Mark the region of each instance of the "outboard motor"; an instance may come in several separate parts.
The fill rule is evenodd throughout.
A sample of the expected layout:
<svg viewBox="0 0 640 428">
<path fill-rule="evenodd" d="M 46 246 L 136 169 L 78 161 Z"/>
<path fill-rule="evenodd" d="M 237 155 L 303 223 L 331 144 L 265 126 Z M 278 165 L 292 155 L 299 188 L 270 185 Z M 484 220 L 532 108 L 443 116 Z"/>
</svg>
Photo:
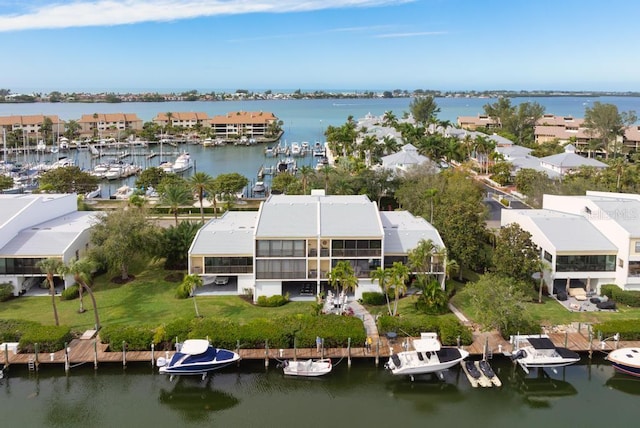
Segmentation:
<svg viewBox="0 0 640 428">
<path fill-rule="evenodd" d="M 523 358 L 525 358 L 527 355 L 526 351 L 522 349 L 521 349 L 511 356 L 512 361 L 513 360 L 517 360 Z"/>
</svg>

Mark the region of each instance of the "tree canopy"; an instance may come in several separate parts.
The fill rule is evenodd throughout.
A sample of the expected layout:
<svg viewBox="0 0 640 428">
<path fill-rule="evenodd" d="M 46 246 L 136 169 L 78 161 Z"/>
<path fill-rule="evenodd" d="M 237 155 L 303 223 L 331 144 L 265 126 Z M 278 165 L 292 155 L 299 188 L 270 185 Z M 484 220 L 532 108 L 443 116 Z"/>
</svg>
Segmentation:
<svg viewBox="0 0 640 428">
<path fill-rule="evenodd" d="M 418 123 L 424 126 L 435 121 L 440 110 L 435 100 L 434 96 L 431 95 L 415 97 L 410 103 L 409 108 L 414 119 Z"/>
<path fill-rule="evenodd" d="M 501 228 L 496 243 L 496 247 L 493 253 L 493 262 L 496 272 L 501 275 L 521 281 L 532 281 L 532 274 L 539 271 L 540 249 L 533 243 L 530 233 L 524 230 L 516 223 L 513 223 Z"/>
<path fill-rule="evenodd" d="M 102 262 L 113 271 L 119 271 L 121 280 L 126 281 L 129 277 L 129 266 L 136 261 L 150 256 L 154 248 L 153 244 L 156 240 L 157 230 L 148 219 L 143 209 L 129 209 L 125 207 L 111 212 L 98 214 L 98 221 L 92 229 L 91 241 L 94 246 L 92 250 L 94 259 Z"/>
<path fill-rule="evenodd" d="M 57 193 L 74 193 L 83 194 L 92 191 L 98 186 L 99 178 L 81 170 L 78 166 L 67 166 L 65 167 L 51 169 L 43 174 L 39 180 L 39 190 Z"/>
</svg>

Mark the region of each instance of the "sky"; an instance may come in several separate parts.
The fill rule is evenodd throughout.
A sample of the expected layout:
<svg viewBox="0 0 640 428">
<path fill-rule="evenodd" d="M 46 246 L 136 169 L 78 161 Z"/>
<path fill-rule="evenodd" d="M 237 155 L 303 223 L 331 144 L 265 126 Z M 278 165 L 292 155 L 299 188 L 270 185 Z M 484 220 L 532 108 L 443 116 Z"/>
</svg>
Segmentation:
<svg viewBox="0 0 640 428">
<path fill-rule="evenodd" d="M 211 0 L 0 0 L 0 87 L 16 93 L 63 91 L 112 92 L 179 91 L 196 89 L 200 92 L 246 90 L 360 90 L 429 89 L 459 91 L 468 90 L 561 90 L 640 91 L 640 24 L 640 1 L 629 0 Z"/>
</svg>

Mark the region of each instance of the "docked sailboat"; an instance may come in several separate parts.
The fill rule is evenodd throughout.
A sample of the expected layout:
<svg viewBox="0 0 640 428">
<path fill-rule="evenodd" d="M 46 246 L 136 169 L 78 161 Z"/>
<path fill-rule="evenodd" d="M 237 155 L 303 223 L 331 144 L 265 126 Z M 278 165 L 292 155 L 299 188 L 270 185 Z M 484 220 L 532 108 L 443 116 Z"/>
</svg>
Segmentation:
<svg viewBox="0 0 640 428">
<path fill-rule="evenodd" d="M 284 374 L 290 376 L 315 377 L 325 375 L 331 372 L 332 368 L 332 364 L 330 359 L 318 359 L 316 360 L 310 359 L 308 360 L 297 360 L 295 361 L 285 360 L 282 365 Z"/>
<path fill-rule="evenodd" d="M 453 347 L 442 347 L 436 333 L 421 333 L 420 339 L 411 340 L 413 349 L 397 353 L 392 354 L 385 366 L 393 375 L 407 375 L 411 376 L 425 374 L 441 372 L 454 366 L 464 360 L 469 354 L 466 350 Z"/>
<path fill-rule="evenodd" d="M 163 357 L 158 358 L 157 365 L 160 367 L 159 371 L 162 374 L 177 375 L 204 375 L 212 371 L 220 369 L 238 361 L 240 357 L 238 353 L 231 351 L 213 347 L 206 339 L 191 339 L 184 341 L 177 352 L 168 360 Z"/>
<path fill-rule="evenodd" d="M 576 363 L 580 360 L 579 354 L 563 347 L 556 347 L 547 335 L 517 335 L 511 337 L 511 341 L 514 346 L 514 350 L 511 355 L 511 359 L 519 364 L 527 374 L 530 368 L 552 368 L 566 366 Z"/>
</svg>

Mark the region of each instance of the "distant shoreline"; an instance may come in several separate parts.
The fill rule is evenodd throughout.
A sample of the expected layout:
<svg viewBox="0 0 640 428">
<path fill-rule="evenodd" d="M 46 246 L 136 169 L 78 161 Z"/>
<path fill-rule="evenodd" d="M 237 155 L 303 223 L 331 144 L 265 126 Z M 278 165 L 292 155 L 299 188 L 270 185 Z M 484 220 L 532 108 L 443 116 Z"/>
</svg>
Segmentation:
<svg viewBox="0 0 640 428">
<path fill-rule="evenodd" d="M 327 92 L 323 91 L 303 92 L 299 91 L 289 92 L 254 92 L 246 90 L 238 90 L 232 93 L 222 92 L 200 93 L 196 90 L 180 93 L 159 93 L 155 92 L 133 93 L 121 93 L 107 92 L 97 93 L 81 92 L 65 93 L 54 91 L 47 94 L 38 93 L 26 94 L 12 94 L 10 89 L 0 89 L 0 104 L 59 103 L 94 103 L 111 104 L 137 102 L 182 102 L 205 101 L 215 102 L 236 101 L 265 101 L 323 99 L 347 99 L 410 98 L 424 96 L 432 96 L 436 98 L 499 98 L 503 97 L 512 98 L 572 97 L 585 98 L 596 98 L 608 96 L 617 97 L 640 97 L 640 92 L 628 91 L 624 92 L 614 91 L 515 91 L 503 90 L 481 91 L 451 91 L 419 90 L 409 91 L 396 89 L 392 91 L 365 91 Z"/>
</svg>

